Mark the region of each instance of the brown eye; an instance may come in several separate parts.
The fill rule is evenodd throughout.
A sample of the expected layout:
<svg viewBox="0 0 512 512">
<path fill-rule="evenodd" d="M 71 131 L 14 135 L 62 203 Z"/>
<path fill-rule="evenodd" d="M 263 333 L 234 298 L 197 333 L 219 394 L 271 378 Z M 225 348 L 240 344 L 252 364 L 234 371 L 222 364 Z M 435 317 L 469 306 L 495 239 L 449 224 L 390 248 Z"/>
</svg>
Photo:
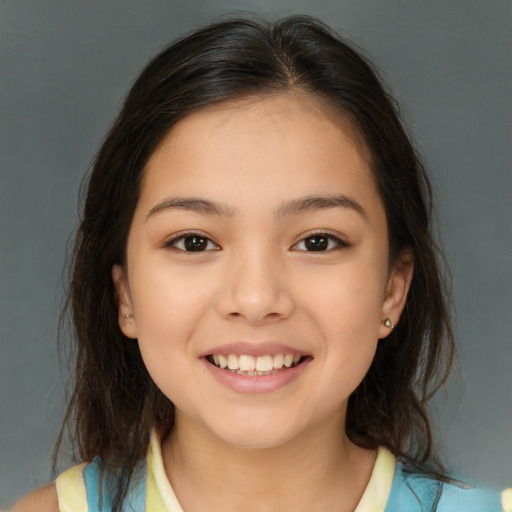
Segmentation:
<svg viewBox="0 0 512 512">
<path fill-rule="evenodd" d="M 185 250 L 190 251 L 203 251 L 207 249 L 208 243 L 208 239 L 203 237 L 195 236 L 184 237 L 183 243 Z"/>
<path fill-rule="evenodd" d="M 326 233 L 320 233 L 318 234 L 313 234 L 304 238 L 299 242 L 293 246 L 293 250 L 312 252 L 326 252 L 337 249 L 348 247 L 349 245 L 337 237 Z"/>
<path fill-rule="evenodd" d="M 304 244 L 307 251 L 326 251 L 329 247 L 329 238 L 325 236 L 315 236 L 309 237 L 304 240 Z"/>
</svg>

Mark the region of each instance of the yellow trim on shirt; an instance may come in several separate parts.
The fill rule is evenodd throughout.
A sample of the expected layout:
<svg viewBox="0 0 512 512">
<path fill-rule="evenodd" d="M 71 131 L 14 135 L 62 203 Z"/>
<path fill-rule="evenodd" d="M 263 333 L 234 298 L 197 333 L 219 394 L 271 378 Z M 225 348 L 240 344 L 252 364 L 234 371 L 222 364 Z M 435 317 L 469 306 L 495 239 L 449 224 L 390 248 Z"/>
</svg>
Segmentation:
<svg viewBox="0 0 512 512">
<path fill-rule="evenodd" d="M 83 474 L 84 469 L 87 463 L 81 463 L 63 472 L 56 480 L 56 487 L 58 496 L 60 512 L 88 512 L 87 496 Z"/>
<path fill-rule="evenodd" d="M 503 512 L 512 512 L 512 488 L 507 488 L 502 492 L 501 497 L 501 502 L 503 510 Z"/>
<path fill-rule="evenodd" d="M 162 458 L 160 441 L 156 433 L 152 431 L 147 459 L 148 463 L 147 492 L 146 503 L 148 512 L 183 512 L 174 492 L 166 476 Z M 395 468 L 395 458 L 391 452 L 380 446 L 369 482 L 355 512 L 384 512 L 391 490 Z"/>
<path fill-rule="evenodd" d="M 160 440 L 157 434 L 153 431 L 150 438 L 150 444 L 147 457 L 147 478 L 146 501 L 146 512 L 183 512 L 181 507 L 167 478 L 164 467 L 162 457 Z"/>
<path fill-rule="evenodd" d="M 379 447 L 378 452 L 368 484 L 359 503 L 354 512 L 384 512 L 389 498 L 394 477 L 396 461 L 395 457 L 390 451 L 383 447 Z"/>
</svg>

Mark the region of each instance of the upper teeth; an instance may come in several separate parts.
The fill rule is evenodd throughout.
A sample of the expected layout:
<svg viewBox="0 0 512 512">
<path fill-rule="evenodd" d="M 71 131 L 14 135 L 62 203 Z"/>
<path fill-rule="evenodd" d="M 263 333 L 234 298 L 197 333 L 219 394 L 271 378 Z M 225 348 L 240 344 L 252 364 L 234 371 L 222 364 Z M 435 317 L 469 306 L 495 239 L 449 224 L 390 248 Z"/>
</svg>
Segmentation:
<svg viewBox="0 0 512 512">
<path fill-rule="evenodd" d="M 297 364 L 302 357 L 298 354 L 287 354 L 265 355 L 256 357 L 249 355 L 244 355 L 230 354 L 226 355 L 220 354 L 213 354 L 213 360 L 215 365 L 223 369 L 227 368 L 231 370 L 267 372 L 280 369 L 284 366 L 290 368 L 293 364 Z"/>
</svg>

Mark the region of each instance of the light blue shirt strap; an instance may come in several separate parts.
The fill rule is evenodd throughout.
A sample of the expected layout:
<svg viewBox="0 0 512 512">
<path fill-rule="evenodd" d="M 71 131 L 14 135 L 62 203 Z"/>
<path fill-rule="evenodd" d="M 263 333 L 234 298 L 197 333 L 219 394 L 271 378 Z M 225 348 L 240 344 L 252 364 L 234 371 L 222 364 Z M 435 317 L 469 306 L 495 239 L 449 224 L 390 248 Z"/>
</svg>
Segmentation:
<svg viewBox="0 0 512 512">
<path fill-rule="evenodd" d="M 112 473 L 98 456 L 84 469 L 84 477 L 86 489 L 88 508 L 88 512 L 111 512 L 114 492 L 115 479 Z M 145 510 L 146 494 L 146 466 L 144 462 L 135 472 L 131 480 L 126 499 L 123 506 L 122 512 L 141 512 Z"/>
<path fill-rule="evenodd" d="M 500 493 L 492 491 L 474 488 L 463 484 L 453 483 L 442 483 L 436 480 L 420 474 L 407 473 L 402 464 L 398 463 L 395 477 L 386 509 L 386 512 L 502 512 Z"/>
</svg>

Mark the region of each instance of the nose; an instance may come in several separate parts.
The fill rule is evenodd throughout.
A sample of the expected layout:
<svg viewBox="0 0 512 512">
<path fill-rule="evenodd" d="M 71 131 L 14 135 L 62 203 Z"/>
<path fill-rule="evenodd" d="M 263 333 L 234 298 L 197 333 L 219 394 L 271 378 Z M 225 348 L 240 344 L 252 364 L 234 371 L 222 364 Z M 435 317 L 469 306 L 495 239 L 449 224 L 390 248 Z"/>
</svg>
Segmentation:
<svg viewBox="0 0 512 512">
<path fill-rule="evenodd" d="M 217 305 L 218 312 L 225 318 L 232 320 L 243 320 L 252 325 L 260 325 L 279 321 L 289 317 L 294 310 L 295 304 L 286 270 L 278 259 L 270 254 L 253 254 L 240 256 L 234 261 L 227 262 L 227 279 L 224 284 L 222 293 L 218 296 Z"/>
</svg>

